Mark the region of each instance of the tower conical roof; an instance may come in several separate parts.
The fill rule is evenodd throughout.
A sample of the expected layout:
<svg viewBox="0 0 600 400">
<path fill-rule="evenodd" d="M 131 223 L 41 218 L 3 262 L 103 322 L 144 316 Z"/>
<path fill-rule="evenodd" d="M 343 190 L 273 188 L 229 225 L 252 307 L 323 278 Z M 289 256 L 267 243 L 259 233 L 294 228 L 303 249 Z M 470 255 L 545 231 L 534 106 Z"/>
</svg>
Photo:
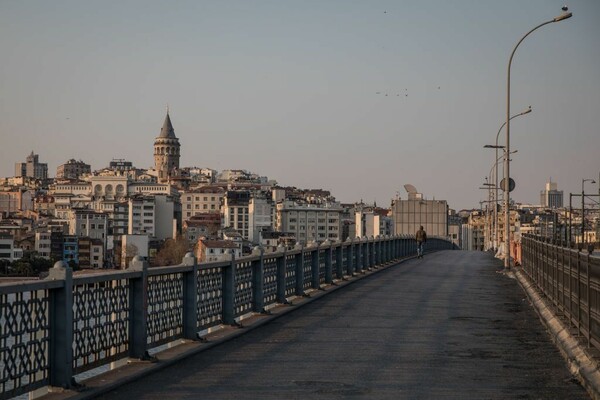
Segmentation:
<svg viewBox="0 0 600 400">
<path fill-rule="evenodd" d="M 172 124 L 170 118 L 169 113 L 167 112 L 159 137 L 164 138 L 176 138 Z"/>
</svg>

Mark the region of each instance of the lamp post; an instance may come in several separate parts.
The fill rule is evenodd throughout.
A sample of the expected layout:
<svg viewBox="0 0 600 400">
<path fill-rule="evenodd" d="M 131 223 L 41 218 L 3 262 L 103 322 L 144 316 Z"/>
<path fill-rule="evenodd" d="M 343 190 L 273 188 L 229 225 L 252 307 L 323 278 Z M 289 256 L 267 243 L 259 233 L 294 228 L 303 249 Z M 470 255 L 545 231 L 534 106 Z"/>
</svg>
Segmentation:
<svg viewBox="0 0 600 400">
<path fill-rule="evenodd" d="M 495 179 L 495 200 L 497 203 L 499 196 L 498 168 L 499 155 L 498 154 L 498 149 L 503 149 L 506 147 L 498 145 L 499 135 L 506 124 L 506 120 L 500 127 L 498 131 L 496 136 L 495 145 L 484 145 L 484 148 L 495 148 L 495 155 L 496 159 L 494 171 Z M 494 210 L 495 228 L 495 236 L 497 241 L 499 237 L 498 227 L 499 229 L 498 218 L 498 206 L 496 202 Z M 532 107 L 530 106 L 525 110 L 512 116 L 509 120 L 511 120 L 515 118 L 532 112 Z"/>
<path fill-rule="evenodd" d="M 535 27 L 528 32 L 518 41 L 511 54 L 509 60 L 507 72 L 507 100 L 506 123 L 506 138 L 505 155 L 506 159 L 505 166 L 505 183 L 504 187 L 505 195 L 505 247 L 505 253 L 504 264 L 505 270 L 510 270 L 510 194 L 509 190 L 510 174 L 510 164 L 509 160 L 510 146 L 510 76 L 512 60 L 517 49 L 526 37 L 536 30 L 545 25 L 567 19 L 571 17 L 573 13 L 567 12 L 568 8 L 563 6 L 563 14 L 560 15 Z"/>
<path fill-rule="evenodd" d="M 586 240 L 585 237 L 585 200 L 584 187 L 584 183 L 587 182 L 596 183 L 595 180 L 591 179 L 582 179 L 582 190 L 581 194 L 582 202 L 582 216 L 581 214 L 582 224 L 581 230 L 582 236 L 582 246 L 585 247 Z"/>
</svg>

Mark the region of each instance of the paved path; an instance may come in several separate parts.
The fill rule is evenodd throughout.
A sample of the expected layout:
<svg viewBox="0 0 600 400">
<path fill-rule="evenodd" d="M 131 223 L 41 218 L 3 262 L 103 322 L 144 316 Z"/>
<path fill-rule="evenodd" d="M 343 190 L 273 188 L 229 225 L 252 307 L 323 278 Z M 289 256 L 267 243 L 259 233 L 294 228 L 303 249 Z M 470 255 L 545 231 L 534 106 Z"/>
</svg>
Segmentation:
<svg viewBox="0 0 600 400">
<path fill-rule="evenodd" d="M 243 336 L 192 357 L 176 365 L 107 394 L 105 399 L 323 399 L 532 399 L 585 399 L 590 398 L 569 373 L 563 359 L 549 338 L 517 282 L 495 272 L 500 267 L 497 261 L 482 252 L 448 251 L 425 256 L 422 260 L 412 260 L 376 274 L 305 306 Z"/>
</svg>

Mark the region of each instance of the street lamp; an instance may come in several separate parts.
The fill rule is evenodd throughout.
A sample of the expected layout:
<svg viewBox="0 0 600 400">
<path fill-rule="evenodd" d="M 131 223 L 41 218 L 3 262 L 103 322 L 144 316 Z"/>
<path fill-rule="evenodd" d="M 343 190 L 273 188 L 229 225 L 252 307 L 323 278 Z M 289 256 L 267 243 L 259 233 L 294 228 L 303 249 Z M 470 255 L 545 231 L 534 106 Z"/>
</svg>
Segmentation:
<svg viewBox="0 0 600 400">
<path fill-rule="evenodd" d="M 506 147 L 498 144 L 499 135 L 506 123 L 506 120 L 500 127 L 497 133 L 495 141 L 495 145 L 484 145 L 484 148 L 494 148 L 495 152 L 496 160 L 494 169 L 495 181 L 495 199 L 497 203 L 499 196 L 498 168 L 499 155 L 498 157 L 498 149 L 503 149 Z M 494 213 L 495 225 L 495 229 L 496 242 L 499 237 L 498 227 L 499 229 L 498 218 L 498 206 L 499 205 L 495 204 Z M 515 118 L 532 112 L 531 104 L 527 109 L 519 113 L 512 116 L 509 120 L 511 120 Z"/>
<path fill-rule="evenodd" d="M 582 179 L 582 192 L 581 196 L 582 200 L 582 216 L 581 214 L 582 222 L 582 229 L 581 227 L 582 235 L 582 244 L 584 248 L 585 246 L 586 241 L 585 238 L 585 210 L 584 206 L 585 202 L 584 185 L 585 182 L 591 182 L 592 184 L 596 183 L 596 181 L 592 179 Z"/>
<path fill-rule="evenodd" d="M 505 252 L 504 264 L 505 270 L 510 270 L 510 194 L 509 190 L 510 174 L 510 164 L 509 160 L 510 144 L 510 74 L 513 57 L 517 49 L 526 37 L 536 30 L 545 25 L 567 19 L 572 16 L 572 12 L 568 12 L 566 5 L 563 9 L 563 14 L 560 15 L 535 27 L 528 32 L 518 41 L 511 54 L 509 59 L 507 75 L 507 100 L 506 123 L 506 141 L 505 154 L 506 158 L 505 167 L 505 183 L 504 190 L 506 194 L 505 199 L 505 247 Z"/>
</svg>

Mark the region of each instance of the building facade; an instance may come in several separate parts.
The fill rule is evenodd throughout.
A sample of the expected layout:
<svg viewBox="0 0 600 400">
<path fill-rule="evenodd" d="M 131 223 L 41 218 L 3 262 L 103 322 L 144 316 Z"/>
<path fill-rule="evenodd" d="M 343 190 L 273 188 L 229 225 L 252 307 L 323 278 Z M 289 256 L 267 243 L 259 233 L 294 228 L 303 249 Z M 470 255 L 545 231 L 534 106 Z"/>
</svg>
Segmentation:
<svg viewBox="0 0 600 400">
<path fill-rule="evenodd" d="M 48 167 L 47 163 L 39 163 L 39 156 L 32 151 L 30 155 L 26 157 L 25 163 L 15 163 L 15 177 L 30 177 L 35 179 L 39 179 L 43 180 L 48 178 Z"/>
<path fill-rule="evenodd" d="M 180 197 L 182 209 L 183 218 L 188 219 L 200 213 L 209 213 L 220 212 L 221 205 L 226 192 L 221 186 L 207 185 L 194 190 L 182 192 Z"/>
<path fill-rule="evenodd" d="M 288 233 L 296 237 L 299 242 L 305 243 L 313 241 L 321 242 L 327 240 L 342 240 L 341 233 L 340 216 L 343 210 L 339 203 L 331 202 L 332 203 L 314 204 L 299 203 L 287 200 L 277 204 L 276 231 Z"/>
<path fill-rule="evenodd" d="M 550 182 L 547 182 L 544 190 L 540 192 L 540 203 L 542 207 L 553 208 L 559 208 L 563 207 L 563 191 L 558 191 L 557 183 L 550 180 Z"/>
<path fill-rule="evenodd" d="M 56 179 L 78 179 L 82 176 L 86 174 L 91 174 L 91 165 L 87 164 L 80 160 L 70 159 L 64 164 L 57 166 Z"/>
<path fill-rule="evenodd" d="M 448 237 L 448 206 L 446 200 L 425 200 L 418 198 L 416 199 L 401 200 L 399 199 L 395 200 L 392 205 L 392 218 L 394 222 L 394 234 L 407 234 L 414 235 L 421 225 L 422 225 L 429 236 L 433 236 Z"/>
</svg>

